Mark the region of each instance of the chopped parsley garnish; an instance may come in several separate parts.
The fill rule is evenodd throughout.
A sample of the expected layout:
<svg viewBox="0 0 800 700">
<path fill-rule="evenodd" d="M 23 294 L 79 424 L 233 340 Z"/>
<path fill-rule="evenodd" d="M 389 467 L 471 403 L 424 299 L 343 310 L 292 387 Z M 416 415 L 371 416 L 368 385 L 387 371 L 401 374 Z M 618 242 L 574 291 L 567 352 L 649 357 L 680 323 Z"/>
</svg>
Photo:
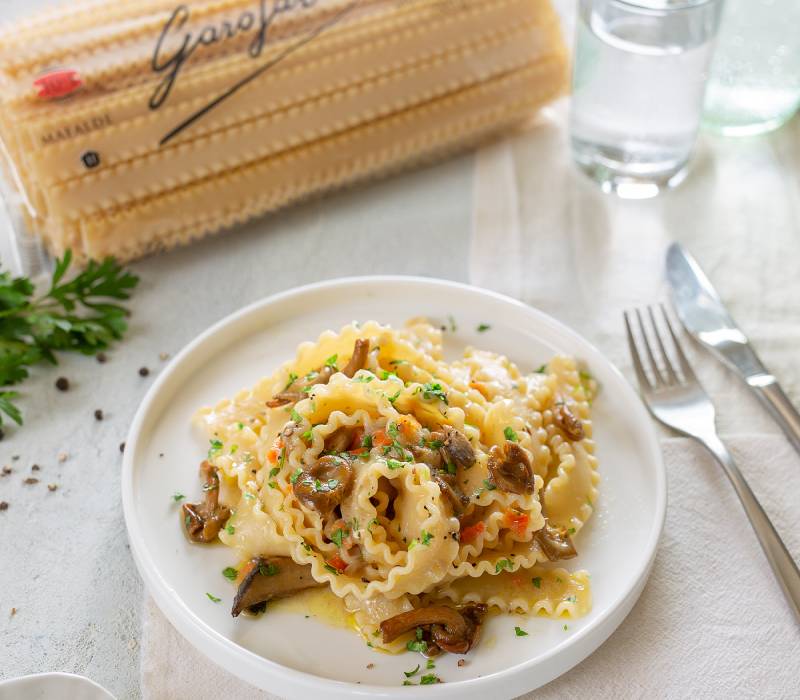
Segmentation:
<svg viewBox="0 0 800 700">
<path fill-rule="evenodd" d="M 216 439 L 212 439 L 210 442 L 210 447 L 208 451 L 208 458 L 211 459 L 222 450 L 223 444 L 220 440 Z"/>
<path fill-rule="evenodd" d="M 346 530 L 341 528 L 333 532 L 331 537 L 331 541 L 335 543 L 338 548 L 341 548 L 343 543 L 343 538 L 347 537 L 350 533 Z"/>
<path fill-rule="evenodd" d="M 237 424 L 238 430 L 243 430 L 244 426 L 245 425 L 241 422 L 238 422 Z"/>
<path fill-rule="evenodd" d="M 230 450 L 230 454 L 232 455 L 236 453 L 238 451 L 239 447 L 237 444 L 235 444 L 231 446 Z"/>
<path fill-rule="evenodd" d="M 448 462 L 446 465 L 446 471 L 451 475 L 456 475 L 457 471 L 457 467 L 454 463 Z"/>
<path fill-rule="evenodd" d="M 390 365 L 397 366 L 405 364 L 408 364 L 408 361 L 403 359 L 394 359 L 389 362 Z"/>
<path fill-rule="evenodd" d="M 547 366 L 546 364 L 542 364 L 539 368 L 535 370 L 536 373 L 543 374 L 547 372 Z"/>
<path fill-rule="evenodd" d="M 564 624 L 563 629 L 565 631 L 569 630 L 568 629 L 568 625 L 566 624 Z"/>
<path fill-rule="evenodd" d="M 448 315 L 448 319 L 450 331 L 452 332 L 456 332 L 457 328 L 456 322 L 453 316 L 452 315 Z"/>
<path fill-rule="evenodd" d="M 336 365 L 338 358 L 338 354 L 335 354 L 327 358 L 324 365 L 336 369 Z"/>
<path fill-rule="evenodd" d="M 404 675 L 408 678 L 409 678 L 417 674 L 420 670 L 420 665 L 418 664 L 415 669 L 414 669 L 410 671 L 404 671 Z"/>
<path fill-rule="evenodd" d="M 389 402 L 393 404 L 399 397 L 401 393 L 401 390 L 398 390 L 395 394 L 389 397 L 388 398 Z"/>
<path fill-rule="evenodd" d="M 324 567 L 324 568 L 331 573 L 338 576 L 340 572 L 335 568 L 331 565 L 325 562 Z M 371 646 L 371 643 L 370 645 L 368 641 L 368 645 Z"/>
<path fill-rule="evenodd" d="M 589 507 L 593 507 L 593 504 L 590 498 L 588 496 L 586 499 L 586 502 Z"/>
<path fill-rule="evenodd" d="M 508 426 L 504 428 L 504 435 L 506 439 L 512 442 L 518 442 L 518 438 L 517 434 L 512 427 Z"/>
<path fill-rule="evenodd" d="M 538 590 L 539 588 L 540 590 L 542 581 L 541 577 L 535 577 L 531 579 L 533 584 Z"/>
<path fill-rule="evenodd" d="M 577 603 L 577 597 L 574 595 L 570 595 L 572 596 L 567 596 L 565 600 L 568 602 L 575 603 Z"/>
<path fill-rule="evenodd" d="M 187 529 L 191 524 L 191 517 L 188 515 L 186 515 L 184 519 L 184 524 Z"/>
<path fill-rule="evenodd" d="M 279 573 L 279 568 L 275 564 L 271 563 L 264 564 L 259 564 L 258 569 L 259 573 L 263 576 L 273 576 Z"/>
<path fill-rule="evenodd" d="M 427 643 L 423 640 L 409 640 L 406 645 L 407 650 L 411 651 L 415 651 L 423 653 L 427 651 L 428 647 Z"/>
<path fill-rule="evenodd" d="M 206 595 L 212 602 L 217 603 L 221 602 L 221 598 L 215 596 L 210 593 L 206 592 Z"/>
<path fill-rule="evenodd" d="M 227 534 L 231 535 L 235 534 L 235 528 L 232 524 L 227 524 L 225 527 Z"/>
<path fill-rule="evenodd" d="M 423 394 L 423 398 L 427 400 L 440 400 L 449 406 L 447 397 L 440 383 L 426 383 L 422 388 Z"/>
<path fill-rule="evenodd" d="M 275 467 L 270 470 L 269 474 L 270 478 L 276 476 L 280 471 L 280 467 Z"/>
<path fill-rule="evenodd" d="M 335 479 L 330 479 L 326 482 L 322 482 L 318 479 L 314 479 L 314 490 L 318 492 L 326 492 L 335 490 L 339 485 L 339 480 Z"/>
<path fill-rule="evenodd" d="M 278 487 L 277 483 L 273 481 L 269 481 L 271 482 L 268 482 L 268 486 L 273 489 L 277 489 Z"/>
<path fill-rule="evenodd" d="M 383 380 L 387 380 L 391 377 L 393 377 L 397 378 L 397 377 L 396 373 L 387 371 L 382 369 L 381 374 L 381 379 Z"/>
<path fill-rule="evenodd" d="M 291 411 L 291 419 L 296 423 L 300 424 L 303 420 L 302 416 L 293 408 Z"/>
<path fill-rule="evenodd" d="M 301 475 L 302 475 L 303 471 L 301 468 L 297 468 L 295 472 L 291 475 L 290 480 L 291 484 L 295 484 Z"/>
<path fill-rule="evenodd" d="M 255 500 L 256 496 L 253 494 L 249 492 L 245 492 L 244 495 L 245 498 L 251 500 Z"/>
<path fill-rule="evenodd" d="M 389 458 L 386 462 L 390 470 L 396 470 L 404 467 L 406 463 L 399 461 L 395 459 Z"/>
<path fill-rule="evenodd" d="M 301 434 L 301 437 L 304 441 L 309 442 L 312 440 L 312 430 L 310 429 Z"/>
<path fill-rule="evenodd" d="M 497 486 L 488 479 L 484 479 L 483 484 L 484 482 L 484 486 L 487 491 L 491 491 L 496 490 Z"/>
<path fill-rule="evenodd" d="M 298 379 L 298 375 L 293 372 L 290 372 L 288 379 L 288 381 L 284 388 L 284 391 L 288 390 L 294 382 Z"/>
<path fill-rule="evenodd" d="M 229 566 L 222 570 L 222 574 L 227 580 L 233 581 L 237 578 L 238 574 L 237 569 Z"/>
<path fill-rule="evenodd" d="M 420 540 L 421 544 L 428 546 L 433 538 L 432 534 L 423 529 L 421 533 Z"/>
<path fill-rule="evenodd" d="M 185 498 L 186 497 L 182 494 L 177 492 L 173 494 L 172 498 L 175 503 L 179 502 Z"/>
<path fill-rule="evenodd" d="M 436 667 L 434 662 L 432 659 L 428 659 L 426 665 L 426 669 L 429 670 L 433 669 Z"/>
<path fill-rule="evenodd" d="M 355 381 L 361 383 L 368 383 L 372 381 L 373 381 L 374 377 L 373 375 L 367 374 L 363 374 L 356 377 L 355 376 Z"/>
<path fill-rule="evenodd" d="M 495 566 L 496 573 L 500 573 L 503 570 L 511 570 L 513 566 L 512 562 L 508 559 L 501 559 L 496 562 L 496 568 Z"/>
<path fill-rule="evenodd" d="M 480 323 L 477 327 L 477 331 L 481 333 L 488 331 L 491 327 L 489 324 L 484 323 Z"/>
<path fill-rule="evenodd" d="M 387 434 L 395 439 L 399 434 L 399 429 L 396 423 L 390 422 L 387 427 Z"/>
<path fill-rule="evenodd" d="M 568 533 L 571 535 L 573 535 L 576 533 L 576 529 L 573 527 L 572 527 L 568 529 Z"/>
<path fill-rule="evenodd" d="M 442 440 L 435 439 L 430 441 L 426 443 L 429 448 L 436 450 L 436 449 L 440 449 L 443 445 L 444 444 Z"/>
<path fill-rule="evenodd" d="M 434 674 L 428 674 L 422 676 L 420 680 L 420 685 L 426 685 L 440 683 L 442 682 L 440 678 Z"/>
<path fill-rule="evenodd" d="M 373 445 L 373 439 L 372 435 L 364 435 L 361 443 L 361 447 L 368 450 L 372 449 Z"/>
<path fill-rule="evenodd" d="M 517 637 L 528 636 L 528 633 L 518 626 L 515 626 L 514 629 Z"/>
</svg>

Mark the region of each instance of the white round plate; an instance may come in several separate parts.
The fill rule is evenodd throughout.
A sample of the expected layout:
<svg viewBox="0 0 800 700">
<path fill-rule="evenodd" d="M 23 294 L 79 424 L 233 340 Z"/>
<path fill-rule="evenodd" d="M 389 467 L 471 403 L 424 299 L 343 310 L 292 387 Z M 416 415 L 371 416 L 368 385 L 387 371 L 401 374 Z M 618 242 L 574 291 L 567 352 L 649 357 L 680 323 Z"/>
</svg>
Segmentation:
<svg viewBox="0 0 800 700">
<path fill-rule="evenodd" d="M 66 698 L 73 700 L 114 700 L 113 696 L 101 686 L 85 677 L 73 674 L 57 672 L 30 675 L 9 679 L 0 683 L 0 700 L 62 700 Z"/>
<path fill-rule="evenodd" d="M 254 685 L 284 697 L 303 698 L 324 694 L 325 699 L 361 697 L 505 698 L 517 696 L 559 676 L 593 652 L 622 621 L 636 601 L 647 579 L 664 521 L 666 500 L 665 475 L 655 431 L 641 402 L 621 374 L 587 341 L 545 314 L 506 297 L 457 283 L 413 277 L 366 277 L 329 281 L 285 292 L 253 304 L 210 328 L 180 353 L 158 379 L 139 408 L 126 442 L 122 483 L 124 512 L 132 553 L 150 593 L 171 623 L 195 646 L 222 667 Z M 297 344 L 358 319 L 399 325 L 413 316 L 424 316 L 446 325 L 452 317 L 458 330 L 445 333 L 445 349 L 454 357 L 470 344 L 505 354 L 529 372 L 560 351 L 585 361 L 603 388 L 594 405 L 594 430 L 602 480 L 597 511 L 575 541 L 581 556 L 569 562 L 569 569 L 586 568 L 592 576 L 593 604 L 591 614 L 576 620 L 496 616 L 489 619 L 480 644 L 461 668 L 453 654 L 436 660 L 436 672 L 445 683 L 403 688 L 404 673 L 420 661 L 418 654 L 387 655 L 371 651 L 357 634 L 296 613 L 277 610 L 260 617 L 234 620 L 229 613 L 234 588 L 219 573 L 233 562 L 229 548 L 190 546 L 183 537 L 172 493 L 198 493 L 198 466 L 207 449 L 207 440 L 193 429 L 190 421 L 196 409 L 248 387 L 294 355 Z M 517 638 L 513 626 L 522 625 L 530 635 Z M 492 327 L 484 333 L 475 330 L 483 322 Z M 205 593 L 223 598 L 216 605 Z"/>
</svg>

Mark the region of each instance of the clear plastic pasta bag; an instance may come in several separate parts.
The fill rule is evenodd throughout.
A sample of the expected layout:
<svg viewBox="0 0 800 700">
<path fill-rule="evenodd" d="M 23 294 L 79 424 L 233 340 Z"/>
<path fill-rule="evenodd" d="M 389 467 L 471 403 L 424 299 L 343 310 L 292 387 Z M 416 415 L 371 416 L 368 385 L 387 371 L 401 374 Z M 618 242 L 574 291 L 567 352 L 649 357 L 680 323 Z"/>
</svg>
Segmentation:
<svg viewBox="0 0 800 700">
<path fill-rule="evenodd" d="M 179 245 L 319 192 L 383 174 L 460 149 L 525 122 L 542 105 L 565 90 L 567 64 L 558 18 L 548 0 L 163 0 L 75 0 L 10 23 L 0 31 L 0 152 L 3 197 L 16 256 L 35 259 L 42 249 L 57 255 L 69 248 L 77 260 L 114 255 L 123 261 Z"/>
</svg>

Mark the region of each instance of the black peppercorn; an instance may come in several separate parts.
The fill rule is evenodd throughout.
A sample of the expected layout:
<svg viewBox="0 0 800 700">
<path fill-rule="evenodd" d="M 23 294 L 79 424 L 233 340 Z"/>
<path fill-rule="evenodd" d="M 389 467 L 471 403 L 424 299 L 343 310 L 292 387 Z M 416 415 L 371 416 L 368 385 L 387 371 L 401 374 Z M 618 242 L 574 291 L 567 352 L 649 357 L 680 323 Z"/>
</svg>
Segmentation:
<svg viewBox="0 0 800 700">
<path fill-rule="evenodd" d="M 103 411 L 100 409 L 96 409 L 94 412 L 94 416 L 96 420 L 100 421 L 103 420 L 104 414 L 103 416 Z"/>
<path fill-rule="evenodd" d="M 69 380 L 65 377 L 62 376 L 57 379 L 55 383 L 56 388 L 61 391 L 67 391 L 69 388 Z"/>
</svg>

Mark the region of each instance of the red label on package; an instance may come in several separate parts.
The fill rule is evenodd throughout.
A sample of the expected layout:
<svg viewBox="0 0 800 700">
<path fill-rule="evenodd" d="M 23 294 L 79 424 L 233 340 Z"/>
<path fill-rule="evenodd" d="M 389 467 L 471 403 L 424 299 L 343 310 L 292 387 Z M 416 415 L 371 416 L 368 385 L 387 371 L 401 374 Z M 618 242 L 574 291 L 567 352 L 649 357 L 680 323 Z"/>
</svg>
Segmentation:
<svg viewBox="0 0 800 700">
<path fill-rule="evenodd" d="M 34 84 L 38 89 L 38 97 L 45 99 L 56 99 L 69 95 L 80 87 L 82 83 L 77 71 L 69 69 L 60 69 L 45 74 L 34 80 Z"/>
</svg>

